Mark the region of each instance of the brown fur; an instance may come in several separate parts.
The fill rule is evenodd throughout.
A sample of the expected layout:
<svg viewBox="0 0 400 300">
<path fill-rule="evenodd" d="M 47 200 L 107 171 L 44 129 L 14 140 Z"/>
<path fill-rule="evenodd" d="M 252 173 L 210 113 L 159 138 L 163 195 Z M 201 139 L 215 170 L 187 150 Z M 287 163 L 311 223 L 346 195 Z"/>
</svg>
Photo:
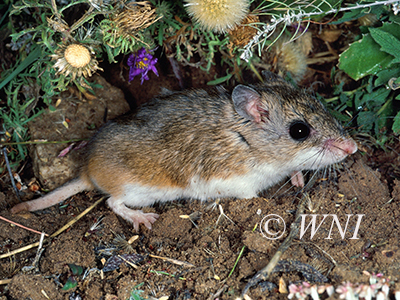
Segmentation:
<svg viewBox="0 0 400 300">
<path fill-rule="evenodd" d="M 180 196 L 179 191 L 187 189 L 186 196 L 198 195 L 192 188 L 202 188 L 202 194 L 213 195 L 220 192 L 211 182 L 223 182 L 226 190 L 222 190 L 222 197 L 226 193 L 230 195 L 237 193 L 234 188 L 239 182 L 240 189 L 250 187 L 246 195 L 255 195 L 259 188 L 265 188 L 275 183 L 275 178 L 297 173 L 297 185 L 302 183 L 301 171 L 304 167 L 308 152 L 315 161 L 329 154 L 335 162 L 356 151 L 357 147 L 319 101 L 303 92 L 297 90 L 276 75 L 266 73 L 266 84 L 239 86 L 230 94 L 221 88 L 206 90 L 191 90 L 174 93 L 166 92 L 143 106 L 138 112 L 108 123 L 98 131 L 87 146 L 87 156 L 81 172 L 80 179 L 75 180 L 74 190 L 61 192 L 64 188 L 58 189 L 53 193 L 68 196 L 73 192 L 94 187 L 112 196 L 107 202 L 118 213 L 134 223 L 136 230 L 141 222 L 150 228 L 157 215 L 130 211 L 125 205 L 149 205 L 172 191 L 165 201 L 173 200 L 174 195 Z M 51 199 L 51 195 L 41 199 L 16 206 L 12 212 L 17 212 L 23 209 L 33 210 L 56 204 L 62 198 Z M 296 140 L 289 134 L 292 124 L 300 121 L 308 126 L 310 134 L 303 140 Z M 202 185 L 192 185 L 194 180 L 200 180 Z M 140 198 L 134 197 L 139 190 L 141 194 Z M 264 176 L 270 176 L 268 180 L 263 181 Z M 260 172 L 258 166 L 264 168 Z M 229 186 L 233 182 L 234 187 Z"/>
</svg>

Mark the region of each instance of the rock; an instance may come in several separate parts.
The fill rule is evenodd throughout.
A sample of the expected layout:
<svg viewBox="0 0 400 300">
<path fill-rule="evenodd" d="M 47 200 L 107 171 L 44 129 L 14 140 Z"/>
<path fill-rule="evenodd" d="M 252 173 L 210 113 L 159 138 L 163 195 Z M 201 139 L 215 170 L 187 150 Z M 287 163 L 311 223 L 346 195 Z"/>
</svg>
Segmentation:
<svg viewBox="0 0 400 300">
<path fill-rule="evenodd" d="M 55 111 L 48 109 L 38 117 L 29 123 L 29 129 L 31 136 L 31 140 L 64 141 L 68 141 L 76 139 L 89 139 L 96 131 L 100 127 L 105 123 L 105 118 L 112 119 L 129 111 L 129 106 L 125 100 L 123 92 L 119 89 L 110 85 L 100 76 L 96 75 L 94 78 L 95 82 L 104 88 L 95 88 L 95 100 L 79 100 L 68 92 L 62 93 L 58 102 L 60 102 Z M 43 186 L 49 189 L 53 189 L 76 177 L 79 169 L 79 163 L 82 158 L 82 151 L 76 151 L 72 150 L 63 157 L 58 157 L 61 151 L 67 148 L 71 143 L 43 144 L 37 144 L 30 146 L 30 153 L 33 163 L 33 167 L 36 178 L 40 181 Z"/>
</svg>

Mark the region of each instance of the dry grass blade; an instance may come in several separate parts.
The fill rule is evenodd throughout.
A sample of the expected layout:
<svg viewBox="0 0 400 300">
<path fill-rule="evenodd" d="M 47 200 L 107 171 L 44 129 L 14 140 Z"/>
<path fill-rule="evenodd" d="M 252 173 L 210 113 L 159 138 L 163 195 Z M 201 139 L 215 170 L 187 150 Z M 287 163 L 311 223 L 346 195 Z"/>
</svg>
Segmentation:
<svg viewBox="0 0 400 300">
<path fill-rule="evenodd" d="M 71 220 L 65 225 L 50 236 L 51 238 L 55 237 L 67 229 L 71 226 L 88 213 L 94 208 L 101 202 L 106 198 L 104 197 L 103 197 L 98 200 L 92 205 L 85 210 L 73 219 Z"/>
<path fill-rule="evenodd" d="M 0 280 L 0 285 L 5 285 L 10 283 L 12 279 L 3 279 L 5 280 Z"/>
<path fill-rule="evenodd" d="M 58 230 L 51 235 L 50 234 L 50 238 L 54 238 L 55 237 L 67 229 L 92 210 L 94 208 L 101 202 L 106 198 L 102 197 L 93 204 L 73 219 L 68 222 L 68 223 Z M 0 255 L 0 259 L 8 257 L 28 250 L 35 247 L 39 246 L 40 242 L 36 242 L 36 243 L 31 244 L 2 255 Z"/>
<path fill-rule="evenodd" d="M 153 255 L 150 254 L 149 256 L 153 258 L 156 258 L 164 260 L 175 264 L 184 266 L 189 267 L 195 267 L 195 265 L 185 262 L 169 258 L 165 257 L 164 257 Z"/>
<path fill-rule="evenodd" d="M 20 224 L 10 220 L 4 217 L 0 216 L 0 219 L 5 221 L 9 223 L 19 227 L 38 234 L 42 234 L 43 233 L 36 230 L 26 227 Z M 48 234 L 44 234 L 47 236 L 48 236 Z"/>
<path fill-rule="evenodd" d="M 117 256 L 122 259 L 125 263 L 130 265 L 131 266 L 136 269 L 138 269 L 138 266 L 129 261 L 120 255 Z"/>
<path fill-rule="evenodd" d="M 0 259 L 9 257 L 18 253 L 23 252 L 36 247 L 39 246 L 40 242 L 35 242 L 35 243 L 28 245 L 18 249 L 12 251 L 2 255 L 0 255 Z"/>
</svg>

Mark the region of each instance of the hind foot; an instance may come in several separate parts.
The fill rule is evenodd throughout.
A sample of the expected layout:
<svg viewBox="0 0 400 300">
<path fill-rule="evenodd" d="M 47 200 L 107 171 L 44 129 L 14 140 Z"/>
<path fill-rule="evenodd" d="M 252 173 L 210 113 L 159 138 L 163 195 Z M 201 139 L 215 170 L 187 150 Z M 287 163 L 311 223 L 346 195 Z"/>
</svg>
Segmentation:
<svg viewBox="0 0 400 300">
<path fill-rule="evenodd" d="M 145 213 L 140 210 L 133 210 L 125 206 L 125 204 L 118 200 L 112 197 L 107 200 L 108 206 L 118 215 L 128 221 L 132 223 L 135 230 L 139 232 L 139 224 L 143 224 L 150 230 L 152 229 L 152 225 L 157 219 L 160 215 L 153 213 Z"/>
<path fill-rule="evenodd" d="M 129 212 L 129 219 L 125 218 L 128 221 L 132 223 L 135 230 L 139 232 L 139 224 L 144 224 L 150 231 L 152 228 L 152 224 L 158 219 L 159 215 L 154 213 L 144 213 L 143 211 L 139 210 L 132 210 L 128 208 Z"/>
</svg>

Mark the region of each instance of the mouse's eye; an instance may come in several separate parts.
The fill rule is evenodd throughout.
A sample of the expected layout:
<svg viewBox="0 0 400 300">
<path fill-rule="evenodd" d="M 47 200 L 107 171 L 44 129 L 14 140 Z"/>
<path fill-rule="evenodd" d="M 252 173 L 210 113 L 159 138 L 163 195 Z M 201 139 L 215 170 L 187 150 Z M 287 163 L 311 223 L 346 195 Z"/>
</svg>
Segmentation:
<svg viewBox="0 0 400 300">
<path fill-rule="evenodd" d="M 289 132 L 291 137 L 295 140 L 298 141 L 303 141 L 308 138 L 308 137 L 310 133 L 310 129 L 309 125 L 302 121 L 294 121 L 290 126 Z"/>
</svg>

